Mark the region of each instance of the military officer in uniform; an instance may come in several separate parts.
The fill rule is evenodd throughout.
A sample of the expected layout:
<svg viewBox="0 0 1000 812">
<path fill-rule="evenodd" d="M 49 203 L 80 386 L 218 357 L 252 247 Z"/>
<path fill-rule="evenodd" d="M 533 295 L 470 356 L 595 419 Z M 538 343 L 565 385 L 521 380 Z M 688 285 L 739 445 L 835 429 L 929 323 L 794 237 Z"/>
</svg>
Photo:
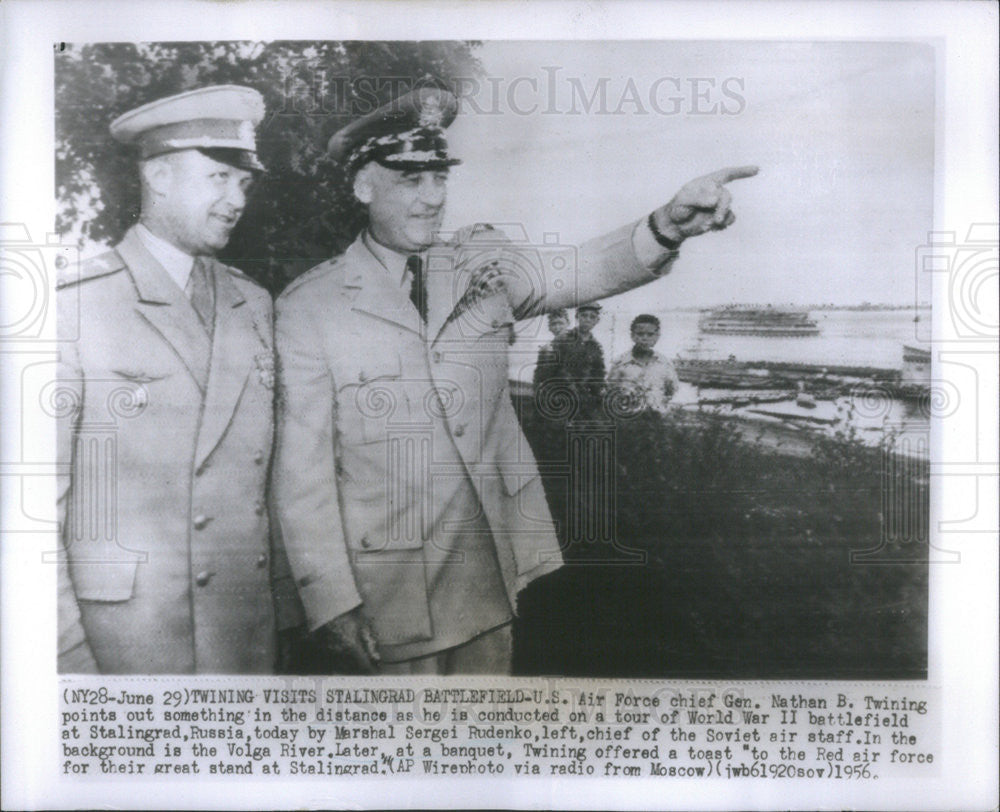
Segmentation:
<svg viewBox="0 0 1000 812">
<path fill-rule="evenodd" d="M 578 265 L 539 278 L 528 255 L 488 225 L 465 228 L 445 241 L 439 240 L 449 167 L 459 162 L 449 154 L 444 132 L 457 113 L 457 100 L 447 91 L 423 87 L 348 125 L 331 138 L 330 149 L 352 178 L 355 197 L 368 208 L 369 225 L 342 255 L 318 266 L 290 284 L 276 302 L 276 344 L 279 361 L 278 423 L 273 482 L 276 512 L 309 624 L 337 667 L 364 673 L 508 673 L 511 665 L 511 621 L 523 586 L 561 566 L 561 557 L 535 461 L 520 430 L 508 392 L 508 336 L 512 321 L 611 295 L 658 278 L 668 270 L 682 239 L 732 222 L 724 181 L 753 174 L 754 168 L 725 171 L 688 184 L 666 208 L 580 247 Z"/>
<path fill-rule="evenodd" d="M 138 673 L 257 673 L 274 671 L 276 652 L 275 598 L 286 625 L 296 624 L 297 600 L 282 552 L 270 548 L 265 490 L 272 445 L 274 376 L 272 306 L 268 293 L 239 271 L 214 260 L 242 214 L 253 177 L 263 169 L 255 152 L 255 127 L 264 115 L 263 99 L 255 90 L 234 86 L 211 86 L 156 101 L 122 115 L 111 124 L 111 136 L 138 149 L 142 197 L 140 218 L 114 249 L 88 262 L 59 284 L 60 330 L 67 337 L 79 326 L 78 339 L 64 342 L 59 364 L 60 458 L 66 471 L 59 484 L 59 513 L 64 551 L 59 566 L 59 670 L 65 672 Z"/>
</svg>

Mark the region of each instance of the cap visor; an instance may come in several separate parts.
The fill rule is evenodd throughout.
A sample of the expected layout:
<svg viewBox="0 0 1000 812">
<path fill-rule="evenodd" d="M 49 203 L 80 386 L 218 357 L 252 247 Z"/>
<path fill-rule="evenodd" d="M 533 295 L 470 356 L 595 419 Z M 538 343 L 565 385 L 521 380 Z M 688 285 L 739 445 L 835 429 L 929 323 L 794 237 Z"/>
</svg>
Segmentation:
<svg viewBox="0 0 1000 812">
<path fill-rule="evenodd" d="M 374 158 L 373 161 L 388 169 L 406 172 L 411 171 L 419 171 L 443 168 L 459 165 L 463 162 L 461 159 L 453 158 L 424 161 L 391 161 Z"/>
<path fill-rule="evenodd" d="M 247 150 L 224 148 L 197 148 L 201 153 L 214 160 L 243 170 L 267 173 L 267 169 L 260 161 L 255 153 Z"/>
</svg>

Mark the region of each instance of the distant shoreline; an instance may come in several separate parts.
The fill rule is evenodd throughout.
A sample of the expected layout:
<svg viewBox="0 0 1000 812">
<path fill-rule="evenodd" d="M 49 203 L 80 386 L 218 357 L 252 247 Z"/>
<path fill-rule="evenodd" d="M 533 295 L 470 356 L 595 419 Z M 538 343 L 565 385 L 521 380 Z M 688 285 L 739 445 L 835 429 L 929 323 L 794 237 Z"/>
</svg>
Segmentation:
<svg viewBox="0 0 1000 812">
<path fill-rule="evenodd" d="M 658 312 L 699 312 L 727 308 L 752 308 L 780 310 L 792 309 L 797 310 L 822 311 L 854 311 L 861 312 L 923 310 L 931 311 L 931 304 L 907 304 L 903 305 L 862 303 L 853 305 L 819 304 L 794 304 L 790 303 L 776 304 L 736 303 L 731 302 L 722 304 L 689 306 L 660 309 Z"/>
</svg>

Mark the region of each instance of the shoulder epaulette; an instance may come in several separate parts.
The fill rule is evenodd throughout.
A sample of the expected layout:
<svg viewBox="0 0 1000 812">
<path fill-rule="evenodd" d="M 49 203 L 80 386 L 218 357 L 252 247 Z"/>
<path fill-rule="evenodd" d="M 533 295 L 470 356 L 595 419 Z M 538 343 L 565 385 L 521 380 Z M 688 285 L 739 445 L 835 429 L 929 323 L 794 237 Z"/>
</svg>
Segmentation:
<svg viewBox="0 0 1000 812">
<path fill-rule="evenodd" d="M 501 230 L 488 223 L 476 223 L 461 227 L 453 233 L 448 241 L 452 245 L 459 246 L 472 242 L 510 242 L 509 237 Z"/>
<path fill-rule="evenodd" d="M 320 277 L 333 270 L 338 264 L 340 257 L 335 257 L 319 264 L 301 274 L 289 283 L 279 294 L 279 298 L 286 297 L 302 286 Z"/>
<path fill-rule="evenodd" d="M 220 262 L 220 263 L 227 272 L 233 276 L 244 281 L 250 282 L 256 285 L 260 286 L 258 282 L 244 272 L 237 268 Z"/>
<path fill-rule="evenodd" d="M 66 267 L 57 279 L 56 286 L 57 290 L 116 273 L 126 267 L 124 261 L 116 251 L 110 250 L 104 253 L 80 263 L 78 273 L 73 273 L 72 265 Z"/>
<path fill-rule="evenodd" d="M 229 274 L 229 275 L 239 282 L 248 285 L 253 291 L 267 295 L 270 299 L 270 295 L 265 286 L 239 269 L 221 262 L 219 263 Z"/>
</svg>

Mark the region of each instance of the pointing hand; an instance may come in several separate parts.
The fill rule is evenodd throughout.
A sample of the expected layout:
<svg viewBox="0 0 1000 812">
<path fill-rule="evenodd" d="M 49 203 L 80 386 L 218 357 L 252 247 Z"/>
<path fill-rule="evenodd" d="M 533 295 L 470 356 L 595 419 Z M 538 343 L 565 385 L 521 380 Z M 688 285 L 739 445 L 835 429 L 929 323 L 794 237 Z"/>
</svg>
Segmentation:
<svg viewBox="0 0 1000 812">
<path fill-rule="evenodd" d="M 724 185 L 736 179 L 753 177 L 759 170 L 755 165 L 725 168 L 695 179 L 685 184 L 669 203 L 653 212 L 653 217 L 659 231 L 667 238 L 678 243 L 689 237 L 700 235 L 708 231 L 724 229 L 734 222 L 735 216 L 730 208 L 732 197 Z"/>
</svg>

